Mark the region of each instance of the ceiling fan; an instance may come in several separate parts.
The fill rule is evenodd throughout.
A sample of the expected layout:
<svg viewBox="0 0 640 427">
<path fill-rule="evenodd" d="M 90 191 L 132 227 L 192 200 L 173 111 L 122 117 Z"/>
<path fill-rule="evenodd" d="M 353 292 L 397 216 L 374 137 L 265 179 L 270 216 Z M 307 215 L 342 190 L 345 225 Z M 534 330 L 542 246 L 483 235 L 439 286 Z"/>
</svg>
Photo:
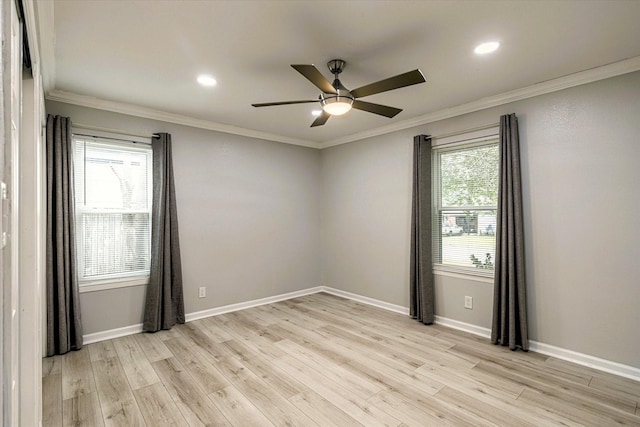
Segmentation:
<svg viewBox="0 0 640 427">
<path fill-rule="evenodd" d="M 314 65 L 290 65 L 323 92 L 315 99 L 251 104 L 255 107 L 262 107 L 282 105 L 320 102 L 323 111 L 310 126 L 314 127 L 324 125 L 331 115 L 343 115 L 353 108 L 391 118 L 400 113 L 402 109 L 358 100 L 358 98 L 425 82 L 425 78 L 422 72 L 418 69 L 401 74 L 373 83 L 358 88 L 350 91 L 342 85 L 338 77 L 347 63 L 340 59 L 333 59 L 326 64 L 335 78 L 333 84 L 328 81 L 318 70 Z"/>
</svg>

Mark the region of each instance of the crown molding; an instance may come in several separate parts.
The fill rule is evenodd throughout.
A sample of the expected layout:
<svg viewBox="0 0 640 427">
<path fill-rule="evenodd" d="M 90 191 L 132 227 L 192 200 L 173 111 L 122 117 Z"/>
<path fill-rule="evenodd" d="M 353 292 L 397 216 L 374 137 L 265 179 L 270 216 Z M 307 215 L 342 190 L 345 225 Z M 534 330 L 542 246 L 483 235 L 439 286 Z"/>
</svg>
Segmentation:
<svg viewBox="0 0 640 427">
<path fill-rule="evenodd" d="M 318 142 L 288 137 L 190 117 L 139 106 L 128 104 L 57 90 L 50 91 L 46 97 L 47 100 L 62 102 L 92 108 L 193 127 L 254 138 L 313 148 L 322 149 L 403 130 L 510 103 L 629 73 L 640 70 L 640 56 L 631 58 L 583 71 L 481 99 L 369 130 L 322 142 Z"/>
<path fill-rule="evenodd" d="M 640 56 L 632 58 L 579 72 L 562 77 L 538 83 L 523 88 L 510 91 L 499 94 L 413 118 L 365 131 L 321 143 L 321 148 L 327 148 L 410 128 L 423 125 L 477 111 L 526 99 L 597 81 L 640 70 Z"/>
<path fill-rule="evenodd" d="M 319 149 L 322 145 L 316 142 L 283 136 L 235 126 L 218 123 L 210 121 L 162 111 L 130 104 L 106 100 L 95 97 L 87 96 L 59 90 L 52 90 L 46 97 L 47 100 L 60 102 L 97 109 L 176 124 L 248 137 L 265 140 Z"/>
<path fill-rule="evenodd" d="M 41 79 L 44 92 L 48 92 L 53 87 L 55 79 L 55 64 L 54 47 L 55 43 L 54 22 L 54 6 L 53 2 L 46 2 L 31 0 L 23 0 L 23 4 L 25 9 L 27 29 L 28 34 L 34 72 L 39 74 Z"/>
</svg>

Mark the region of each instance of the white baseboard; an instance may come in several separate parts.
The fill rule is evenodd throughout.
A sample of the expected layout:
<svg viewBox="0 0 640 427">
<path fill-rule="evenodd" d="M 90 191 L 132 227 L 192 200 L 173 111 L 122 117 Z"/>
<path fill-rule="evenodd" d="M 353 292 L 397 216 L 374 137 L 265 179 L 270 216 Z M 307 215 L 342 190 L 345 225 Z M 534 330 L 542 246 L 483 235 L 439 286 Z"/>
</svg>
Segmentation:
<svg viewBox="0 0 640 427">
<path fill-rule="evenodd" d="M 140 333 L 143 331 L 143 324 L 138 324 L 104 331 L 83 335 L 83 343 L 84 345 L 98 342 L 120 337 Z"/>
<path fill-rule="evenodd" d="M 409 308 L 375 299 L 363 296 L 326 286 L 322 286 L 320 291 L 362 303 L 380 308 L 397 313 L 405 315 L 409 315 Z"/>
<path fill-rule="evenodd" d="M 319 286 L 302 290 L 259 299 L 223 306 L 201 311 L 185 314 L 186 323 L 203 318 L 213 316 L 277 302 L 324 291 L 325 286 Z M 84 335 L 83 336 L 83 344 L 89 344 L 143 332 L 143 324 L 138 324 Z"/>
<path fill-rule="evenodd" d="M 534 341 L 530 341 L 530 350 L 550 356 L 609 373 L 628 378 L 636 381 L 640 381 L 640 368 L 622 364 L 593 356 L 554 346 Z"/>
<path fill-rule="evenodd" d="M 254 300 L 214 308 L 187 314 L 185 317 L 187 322 L 188 322 L 203 318 L 241 310 L 254 307 L 273 303 L 316 293 L 323 291 L 324 286 L 319 286 L 302 290 Z"/>
<path fill-rule="evenodd" d="M 409 308 L 327 286 L 318 286 L 302 290 L 215 308 L 186 314 L 186 321 L 188 322 L 203 318 L 259 306 L 321 292 L 327 293 L 404 315 L 409 315 Z M 615 362 L 566 349 L 530 340 L 530 351 L 536 352 L 620 376 L 640 381 L 640 368 Z M 142 332 L 142 323 L 125 327 L 84 335 L 83 338 L 84 344 L 88 344 Z M 489 339 L 491 331 L 487 328 L 436 315 L 434 320 L 437 324 L 466 332 Z"/>
<path fill-rule="evenodd" d="M 635 367 L 585 354 L 539 342 L 531 340 L 529 342 L 529 350 L 581 365 L 638 381 L 640 381 L 640 369 Z M 491 333 L 490 329 L 447 318 L 436 316 L 436 323 L 445 326 L 470 333 L 479 336 L 490 339 Z"/>
<path fill-rule="evenodd" d="M 589 355 L 530 340 L 529 343 L 530 351 L 536 352 L 581 365 L 638 381 L 640 381 L 640 368 L 635 367 L 599 358 Z M 329 287 L 324 287 L 323 291 L 328 293 L 402 314 L 409 315 L 409 308 L 391 304 L 386 302 L 336 289 Z M 435 316 L 435 323 L 444 326 L 470 333 L 485 338 L 490 339 L 491 333 L 491 329 L 439 316 Z"/>
<path fill-rule="evenodd" d="M 487 328 L 451 319 L 435 315 L 435 323 L 439 325 L 445 326 L 454 329 L 459 330 L 473 334 L 485 338 L 490 339 L 491 334 L 491 330 Z"/>
</svg>

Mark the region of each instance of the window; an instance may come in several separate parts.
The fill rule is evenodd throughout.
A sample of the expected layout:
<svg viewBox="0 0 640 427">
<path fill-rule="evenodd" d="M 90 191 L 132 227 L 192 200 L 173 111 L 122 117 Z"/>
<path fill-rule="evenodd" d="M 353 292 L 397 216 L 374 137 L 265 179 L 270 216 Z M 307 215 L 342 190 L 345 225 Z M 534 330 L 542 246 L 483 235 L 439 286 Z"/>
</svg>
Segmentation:
<svg viewBox="0 0 640 427">
<path fill-rule="evenodd" d="M 149 275 L 150 262 L 152 175 L 152 154 L 150 145 L 145 144 L 74 135 L 74 154 L 77 266 L 81 286 L 143 277 Z"/>
<path fill-rule="evenodd" d="M 434 148 L 434 221 L 433 225 L 434 257 L 434 264 L 449 269 L 465 269 L 470 273 L 493 276 L 496 240 L 495 238 L 499 171 L 499 148 L 497 137 L 479 142 L 444 148 Z"/>
</svg>

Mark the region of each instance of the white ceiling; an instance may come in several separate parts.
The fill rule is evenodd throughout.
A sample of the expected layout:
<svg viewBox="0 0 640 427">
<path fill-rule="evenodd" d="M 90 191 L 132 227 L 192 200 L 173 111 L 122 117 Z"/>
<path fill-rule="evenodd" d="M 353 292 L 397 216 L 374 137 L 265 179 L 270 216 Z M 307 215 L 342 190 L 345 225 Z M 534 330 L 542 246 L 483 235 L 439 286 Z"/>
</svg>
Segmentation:
<svg viewBox="0 0 640 427">
<path fill-rule="evenodd" d="M 54 40 L 54 64 L 43 64 L 52 82 L 49 91 L 72 93 L 156 110 L 314 143 L 324 143 L 460 105 L 596 67 L 640 56 L 640 1 L 288 1 L 194 1 L 54 0 L 54 37 L 43 37 L 41 44 Z M 426 75 L 427 83 L 367 97 L 362 100 L 403 108 L 403 112 L 391 119 L 355 110 L 342 117 L 333 117 L 322 127 L 310 128 L 314 103 L 254 109 L 250 103 L 317 98 L 319 90 L 293 69 L 289 64 L 314 64 L 329 79 L 326 61 L 337 57 L 348 61 L 340 81 L 350 89 L 418 68 Z M 476 44 L 489 40 L 501 41 L 500 50 L 482 58 L 472 52 Z M 203 89 L 195 80 L 199 73 L 211 73 L 219 83 L 213 89 Z"/>
</svg>

